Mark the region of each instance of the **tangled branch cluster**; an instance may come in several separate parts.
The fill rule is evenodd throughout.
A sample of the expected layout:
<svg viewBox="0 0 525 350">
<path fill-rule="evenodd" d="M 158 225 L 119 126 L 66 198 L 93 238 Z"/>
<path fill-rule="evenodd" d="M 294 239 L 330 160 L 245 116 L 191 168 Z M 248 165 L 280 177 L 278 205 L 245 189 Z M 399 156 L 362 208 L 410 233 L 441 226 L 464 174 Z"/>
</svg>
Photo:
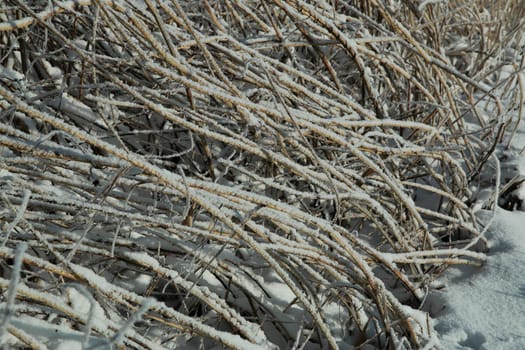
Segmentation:
<svg viewBox="0 0 525 350">
<path fill-rule="evenodd" d="M 16 291 L 16 301 L 3 301 L 4 310 L 12 309 L 21 321 L 4 321 L 4 340 L 38 349 L 50 348 L 53 340 L 31 332 L 30 324 L 61 325 L 80 337 L 87 348 L 101 346 L 153 349 L 220 344 L 237 349 L 274 348 L 337 348 L 344 345 L 401 348 L 433 347 L 435 340 L 429 321 L 418 310 L 433 275 L 452 263 L 480 263 L 485 255 L 467 249 L 483 241 L 482 229 L 470 207 L 471 185 L 489 163 L 494 147 L 512 121 L 506 116 L 521 92 L 513 75 L 501 82 L 497 72 L 518 52 L 524 7 L 520 1 L 415 1 L 219 0 L 81 0 L 61 2 L 6 0 L 0 11 L 0 217 L 2 228 L 0 256 L 20 262 L 17 270 L 3 262 L 2 290 Z M 503 85 L 504 96 L 491 89 Z M 29 250 L 14 250 L 23 241 Z"/>
</svg>

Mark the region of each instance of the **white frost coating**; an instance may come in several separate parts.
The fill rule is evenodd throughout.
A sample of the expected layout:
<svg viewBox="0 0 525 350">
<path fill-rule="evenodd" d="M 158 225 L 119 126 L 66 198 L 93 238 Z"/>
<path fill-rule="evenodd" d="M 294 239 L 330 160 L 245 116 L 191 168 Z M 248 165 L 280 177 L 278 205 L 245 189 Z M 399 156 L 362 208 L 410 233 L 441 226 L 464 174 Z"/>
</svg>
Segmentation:
<svg viewBox="0 0 525 350">
<path fill-rule="evenodd" d="M 114 336 L 111 340 L 111 344 L 116 344 L 116 345 L 120 344 L 125 336 L 126 332 L 132 327 L 134 323 L 140 321 L 142 317 L 148 310 L 155 300 L 152 298 L 144 298 L 141 306 L 129 319 L 123 327 L 119 329 L 119 330 Z"/>
<path fill-rule="evenodd" d="M 68 301 L 72 308 L 79 312 L 83 314 L 89 314 L 92 303 L 88 298 L 88 297 L 81 293 L 75 289 L 77 287 L 67 287 L 65 293 L 67 297 Z M 99 305 L 97 305 L 101 309 L 97 310 L 103 314 L 103 312 Z"/>
<path fill-rule="evenodd" d="M 51 78 L 55 80 L 55 84 L 59 85 L 60 83 L 60 79 L 63 75 L 63 71 L 56 67 L 51 65 L 47 60 L 43 59 L 42 58 L 42 63 L 48 74 L 49 74 Z"/>
<path fill-rule="evenodd" d="M 26 189 L 24 192 L 24 196 L 22 200 L 22 202 L 15 218 L 9 225 L 6 230 L 5 236 L 2 243 L 1 247 L 5 247 L 5 245 L 9 239 L 10 235 L 12 231 L 16 226 L 22 218 L 26 210 L 31 195 L 31 191 L 30 191 Z M 24 250 L 28 247 L 26 245 L 17 247 L 17 253 L 19 248 Z"/>
<path fill-rule="evenodd" d="M 53 349 L 58 350 L 81 350 L 85 349 L 85 348 L 82 343 L 79 342 L 74 340 L 60 340 L 55 343 L 52 343 L 53 347 Z"/>
<path fill-rule="evenodd" d="M 204 286 L 197 285 L 181 277 L 177 271 L 159 266 L 158 262 L 152 262 L 151 258 L 143 260 L 144 263 L 149 262 L 158 267 L 156 269 L 164 275 L 171 278 L 174 284 L 182 286 L 184 289 L 189 290 L 189 293 L 203 300 L 220 315 L 228 320 L 232 325 L 238 329 L 241 334 L 248 335 L 256 344 L 264 344 L 268 342 L 260 326 L 256 324 L 247 321 L 238 313 L 230 308 L 225 301 L 208 288 Z M 217 262 L 213 259 L 214 255 L 202 252 L 201 256 L 207 256 L 210 260 L 209 262 L 210 266 L 215 266 Z M 128 257 L 135 256 L 136 252 L 131 254 L 126 254 Z"/>
<path fill-rule="evenodd" d="M 88 319 L 86 325 L 85 337 L 83 343 L 84 348 L 88 345 L 91 333 L 92 326 L 95 321 L 101 320 L 105 317 L 103 309 L 101 307 L 87 290 L 84 286 L 75 284 L 66 290 L 66 294 L 72 307 L 76 310 L 83 314 L 88 314 Z"/>
<path fill-rule="evenodd" d="M 61 325 L 56 325 L 46 321 L 23 314 L 12 320 L 12 326 L 40 340 L 39 343 L 41 350 L 55 350 L 59 349 L 66 350 L 86 350 L 100 344 L 104 344 L 104 339 L 100 337 L 92 336 L 87 347 L 82 348 L 82 345 L 85 334 L 82 332 L 65 327 Z M 95 350 L 109 350 L 109 349 L 98 346 Z"/>
<path fill-rule="evenodd" d="M 179 322 L 193 328 L 226 345 L 232 348 L 237 349 L 270 350 L 276 349 L 275 345 L 268 343 L 260 345 L 252 343 L 244 339 L 237 335 L 233 335 L 227 332 L 219 331 L 212 327 L 204 324 L 194 318 L 185 315 L 165 306 L 165 304 L 157 301 L 152 301 L 150 308 L 155 311 L 160 310 L 170 313 L 174 322 Z M 71 264 L 70 268 L 87 280 L 89 284 L 94 286 L 106 294 L 115 296 L 117 298 L 124 297 L 128 300 L 133 300 L 140 303 L 144 298 L 138 295 L 111 284 L 102 277 L 94 273 L 93 271 L 81 266 Z"/>
<path fill-rule="evenodd" d="M 323 306 L 323 313 L 329 326 L 337 340 L 341 340 L 345 338 L 348 334 L 350 320 L 349 319 L 349 313 L 347 309 L 343 306 L 335 302 L 330 302 Z"/>
<path fill-rule="evenodd" d="M 2 65 L 0 65 L 0 77 L 2 80 L 7 81 L 13 84 L 17 84 L 20 86 L 20 90 L 24 91 L 25 89 L 26 91 L 27 81 L 25 75 L 19 72 L 9 68 L 5 67 Z"/>
<path fill-rule="evenodd" d="M 133 259 L 134 260 L 139 262 L 145 266 L 149 266 L 153 269 L 158 269 L 159 267 L 159 263 L 156 259 L 144 252 L 138 253 L 140 252 L 126 252 L 125 255 Z"/>
<path fill-rule="evenodd" d="M 65 314 L 78 320 L 82 323 L 87 323 L 87 317 L 73 309 L 64 302 L 63 298 L 50 294 L 50 293 L 38 291 L 30 288 L 22 284 L 20 284 L 18 289 L 20 294 L 42 302 L 44 304 L 55 309 L 59 310 Z M 109 337 L 113 335 L 115 330 L 120 329 L 120 325 L 106 318 L 104 319 L 99 319 L 93 324 L 93 328 L 102 335 Z M 155 349 L 164 349 L 163 347 L 148 340 L 133 330 L 128 330 L 128 339 L 125 343 L 135 344 L 135 340 L 139 343 L 144 343 L 148 348 Z M 74 265 L 70 265 L 70 268 L 79 274 L 90 275 L 90 270 Z M 91 280 L 98 280 L 100 286 L 103 286 L 105 280 L 102 278 L 95 278 L 99 277 L 91 271 Z M 9 285 L 9 282 L 4 279 L 0 278 L 0 287 L 4 288 Z M 83 332 L 81 340 L 85 340 Z M 122 294 L 126 293 L 124 290 Z M 103 339 L 102 341 L 108 342 Z"/>
<path fill-rule="evenodd" d="M 78 117 L 95 124 L 102 128 L 106 126 L 102 124 L 100 119 L 94 111 L 88 106 L 67 93 L 63 93 L 61 96 L 49 102 L 53 108 L 57 108 L 65 114 Z"/>
<path fill-rule="evenodd" d="M 419 12 L 420 11 L 422 11 L 426 8 L 425 7 L 431 4 L 435 4 L 445 1 L 443 0 L 423 0 L 418 7 Z"/>
<path fill-rule="evenodd" d="M 3 311 L 3 316 L 2 320 L 0 324 L 0 344 L 4 344 L 7 328 L 9 324 L 14 313 L 14 305 L 18 286 L 20 278 L 20 274 L 23 257 L 28 245 L 24 242 L 18 245 L 15 251 L 15 259 L 13 267 L 12 275 L 7 294 L 7 299 L 5 308 Z"/>
<path fill-rule="evenodd" d="M 494 192 L 492 188 L 487 189 L 479 190 L 475 197 L 475 201 L 473 205 L 472 206 L 472 212 L 475 213 L 479 211 L 484 208 L 486 204 L 490 203 L 490 200 L 493 199 L 493 194 Z"/>
<path fill-rule="evenodd" d="M 152 280 L 152 276 L 147 274 L 141 273 L 133 269 L 126 269 L 120 273 L 113 281 L 114 283 L 123 288 L 134 292 L 138 294 L 144 294 Z"/>
<path fill-rule="evenodd" d="M 512 195 L 516 197 L 516 198 L 520 200 L 525 201 L 525 182 L 524 180 L 512 193 Z M 521 210 L 525 210 L 525 207 L 524 209 Z"/>
</svg>

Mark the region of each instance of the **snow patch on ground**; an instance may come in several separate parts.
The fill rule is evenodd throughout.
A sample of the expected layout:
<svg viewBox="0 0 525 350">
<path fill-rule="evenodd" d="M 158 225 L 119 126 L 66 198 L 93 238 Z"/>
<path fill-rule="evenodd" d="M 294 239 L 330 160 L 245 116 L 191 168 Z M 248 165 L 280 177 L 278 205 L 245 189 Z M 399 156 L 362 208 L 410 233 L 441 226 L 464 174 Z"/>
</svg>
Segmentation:
<svg viewBox="0 0 525 350">
<path fill-rule="evenodd" d="M 436 319 L 435 328 L 440 334 L 441 342 L 445 349 L 499 349 L 525 349 L 525 232 L 522 228 L 525 224 L 525 212 L 517 211 L 511 212 L 498 208 L 496 219 L 487 237 L 491 243 L 487 261 L 483 267 L 468 267 L 452 268 L 443 278 L 446 287 L 439 292 L 434 292 L 427 305 Z"/>
<path fill-rule="evenodd" d="M 512 208 L 521 210 L 510 211 L 497 207 L 495 219 L 485 236 L 489 242 L 489 250 L 486 263 L 480 267 L 451 267 L 440 279 L 445 288 L 431 293 L 425 304 L 425 308 L 435 320 L 434 327 L 438 334 L 443 349 L 520 350 L 525 348 L 525 205 L 516 205 Z M 512 141 L 510 149 L 500 152 L 503 185 L 513 177 L 525 175 L 525 152 L 522 152 L 525 145 L 525 124 L 522 119 L 518 129 Z M 525 199 L 525 186 L 518 186 L 514 193 L 519 201 Z M 491 214 L 488 210 L 479 210 L 477 214 L 487 222 Z"/>
</svg>

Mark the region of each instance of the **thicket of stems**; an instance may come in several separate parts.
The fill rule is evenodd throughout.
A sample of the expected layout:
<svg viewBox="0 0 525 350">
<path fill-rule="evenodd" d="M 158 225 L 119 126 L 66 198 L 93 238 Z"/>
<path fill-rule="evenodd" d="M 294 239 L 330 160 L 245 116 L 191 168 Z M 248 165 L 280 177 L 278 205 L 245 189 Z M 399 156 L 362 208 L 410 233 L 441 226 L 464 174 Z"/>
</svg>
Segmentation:
<svg viewBox="0 0 525 350">
<path fill-rule="evenodd" d="M 3 304 L 29 320 L 45 320 L 53 312 L 72 330 L 85 329 L 85 348 L 93 345 L 87 338 L 107 339 L 105 344 L 139 349 L 170 348 L 178 344 L 222 344 L 231 348 L 337 348 L 344 342 L 392 349 L 432 347 L 436 339 L 428 322 L 417 311 L 435 274 L 452 264 L 479 264 L 483 262 L 484 229 L 471 209 L 472 186 L 494 186 L 496 199 L 499 177 L 492 155 L 504 132 L 518 124 L 510 112 L 523 100 L 518 74 L 501 75 L 502 67 L 522 70 L 519 54 L 525 8 L 522 1 L 421 1 L 227 0 L 180 1 L 176 0 L 114 0 L 34 1 L 6 0 L 0 7 L 0 190 L 1 258 L 14 260 L 19 243 L 27 243 L 17 286 L 10 285 L 10 264 L 3 263 L 2 291 L 16 289 L 16 305 Z M 5 323 L 12 342 L 43 350 L 46 340 Z M 73 288 L 89 295 L 89 314 L 78 310 L 67 297 Z"/>
</svg>

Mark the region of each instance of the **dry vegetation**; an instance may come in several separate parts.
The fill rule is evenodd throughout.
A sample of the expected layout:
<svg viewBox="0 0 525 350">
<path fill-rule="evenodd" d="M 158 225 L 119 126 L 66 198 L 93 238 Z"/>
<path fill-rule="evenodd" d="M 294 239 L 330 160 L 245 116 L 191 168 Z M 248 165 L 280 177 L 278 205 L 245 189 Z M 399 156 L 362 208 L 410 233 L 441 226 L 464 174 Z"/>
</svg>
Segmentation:
<svg viewBox="0 0 525 350">
<path fill-rule="evenodd" d="M 0 9 L 0 208 L 3 308 L 0 336 L 7 342 L 36 349 L 53 348 L 53 336 L 20 324 L 67 328 L 88 348 L 106 346 L 145 349 L 221 345 L 238 349 L 273 348 L 336 348 L 346 345 L 395 349 L 433 347 L 437 344 L 427 315 L 418 310 L 434 276 L 450 264 L 483 262 L 483 228 L 471 210 L 472 186 L 492 186 L 497 197 L 498 178 L 497 173 L 493 152 L 504 131 L 515 125 L 509 113 L 523 98 L 522 82 L 513 74 L 501 80 L 499 73 L 503 65 L 521 69 L 518 57 L 525 7 L 521 0 L 431 1 L 385 0 L 328 1 L 318 0 L 198 0 L 79 0 L 75 1 L 4 0 Z"/>
</svg>

